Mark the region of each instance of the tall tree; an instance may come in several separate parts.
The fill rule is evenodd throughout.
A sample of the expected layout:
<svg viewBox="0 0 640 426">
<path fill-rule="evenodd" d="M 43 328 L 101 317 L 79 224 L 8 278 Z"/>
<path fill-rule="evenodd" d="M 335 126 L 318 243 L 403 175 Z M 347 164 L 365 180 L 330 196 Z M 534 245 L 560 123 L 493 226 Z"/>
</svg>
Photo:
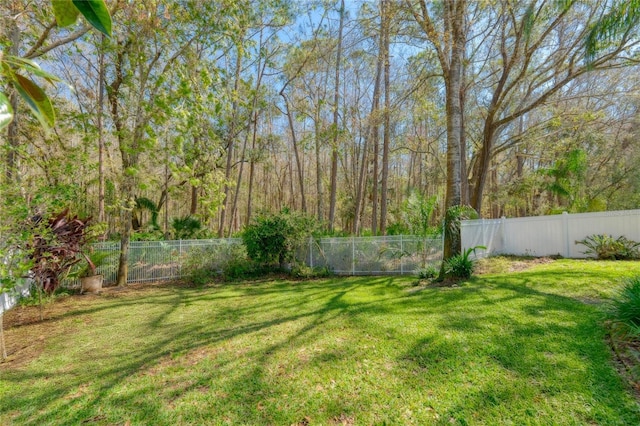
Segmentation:
<svg viewBox="0 0 640 426">
<path fill-rule="evenodd" d="M 407 0 L 407 4 L 414 18 L 423 31 L 426 38 L 435 50 L 443 74 L 445 90 L 447 144 L 447 174 L 445 204 L 445 209 L 462 204 L 462 152 L 463 129 L 462 125 L 463 115 L 463 109 L 461 93 L 463 78 L 462 72 L 464 67 L 463 60 L 466 41 L 465 15 L 467 11 L 467 0 L 454 0 L 443 2 L 439 26 L 436 25 L 436 13 L 433 9 L 433 5 L 429 4 L 424 0 L 419 0 L 416 4 Z M 461 251 L 459 247 L 454 247 L 455 242 L 445 237 L 444 252 L 444 260 Z"/>
<path fill-rule="evenodd" d="M 331 174 L 330 203 L 328 223 L 328 228 L 330 232 L 334 230 L 337 196 L 338 164 L 338 146 L 339 124 L 340 69 L 341 65 L 342 53 L 343 35 L 345 12 L 345 5 L 344 0 L 340 0 L 338 38 L 336 50 L 336 59 L 334 83 L 334 91 L 333 118 L 332 127 L 333 135 L 331 157 Z M 321 212 L 319 207 L 318 215 L 318 219 L 321 220 Z M 318 196 L 320 200 L 321 195 L 319 190 Z"/>
</svg>

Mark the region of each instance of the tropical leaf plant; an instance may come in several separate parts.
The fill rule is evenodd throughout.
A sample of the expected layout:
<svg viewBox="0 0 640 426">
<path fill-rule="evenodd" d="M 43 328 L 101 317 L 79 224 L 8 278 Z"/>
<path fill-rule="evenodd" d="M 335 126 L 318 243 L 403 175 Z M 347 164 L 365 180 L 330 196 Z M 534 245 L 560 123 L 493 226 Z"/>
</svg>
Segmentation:
<svg viewBox="0 0 640 426">
<path fill-rule="evenodd" d="M 582 253 L 602 260 L 625 260 L 638 259 L 640 256 L 640 243 L 630 240 L 623 236 L 616 238 L 606 234 L 597 234 L 586 237 L 582 240 L 574 242 L 577 244 L 584 245 L 587 249 Z"/>
<path fill-rule="evenodd" d="M 34 232 L 33 238 L 26 248 L 27 254 L 32 261 L 31 274 L 40 288 L 47 293 L 52 293 L 59 286 L 61 277 L 69 272 L 70 268 L 80 261 L 83 254 L 82 249 L 88 241 L 88 225 L 90 218 L 81 219 L 77 216 L 69 216 L 69 209 L 65 210 L 46 219 L 41 216 L 34 216 L 31 220 L 31 226 Z M 95 266 L 89 258 L 84 256 L 91 268 L 95 271 Z"/>
<path fill-rule="evenodd" d="M 5 81 L 15 89 L 44 128 L 47 129 L 55 124 L 55 115 L 53 106 L 45 91 L 31 78 L 22 73 L 28 73 L 44 79 L 49 83 L 60 82 L 58 78 L 51 74 L 44 71 L 34 62 L 28 59 L 9 55 L 0 54 L 0 81 Z M 81 13 L 90 25 L 107 36 L 111 36 L 112 22 L 111 17 L 104 0 L 52 0 L 52 6 L 58 27 L 65 27 L 74 24 Z M 0 131 L 12 121 L 14 112 L 9 99 L 4 93 L 0 93 Z"/>
</svg>

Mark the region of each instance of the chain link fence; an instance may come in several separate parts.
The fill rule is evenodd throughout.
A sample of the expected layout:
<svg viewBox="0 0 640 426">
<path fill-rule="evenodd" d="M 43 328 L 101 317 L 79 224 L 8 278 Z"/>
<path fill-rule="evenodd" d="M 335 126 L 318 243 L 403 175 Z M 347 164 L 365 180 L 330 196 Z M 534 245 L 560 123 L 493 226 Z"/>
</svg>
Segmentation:
<svg viewBox="0 0 640 426">
<path fill-rule="evenodd" d="M 310 267 L 326 268 L 338 275 L 360 275 L 411 274 L 429 265 L 438 265 L 442 257 L 442 240 L 410 236 L 380 236 L 378 237 L 353 237 L 312 239 L 297 251 L 296 258 Z M 224 239 L 163 241 L 135 241 L 130 243 L 128 282 L 160 281 L 182 278 L 191 270 L 200 267 L 205 267 L 220 271 L 225 263 L 232 257 L 244 256 L 244 251 L 241 238 Z M 120 245 L 116 242 L 96 243 L 93 247 L 94 252 L 105 252 L 109 254 L 102 265 L 98 267 L 98 272 L 104 275 L 105 284 L 116 283 L 117 269 Z M 65 285 L 74 286 L 78 284 L 68 281 Z"/>
</svg>

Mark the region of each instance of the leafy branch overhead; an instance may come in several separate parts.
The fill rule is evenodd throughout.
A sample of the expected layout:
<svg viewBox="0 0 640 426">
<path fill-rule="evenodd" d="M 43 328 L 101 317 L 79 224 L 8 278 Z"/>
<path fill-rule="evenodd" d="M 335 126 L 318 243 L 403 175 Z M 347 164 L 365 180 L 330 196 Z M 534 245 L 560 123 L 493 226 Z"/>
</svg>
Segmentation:
<svg viewBox="0 0 640 426">
<path fill-rule="evenodd" d="M 60 82 L 61 80 L 55 76 L 42 70 L 36 63 L 28 59 L 9 55 L 0 54 L 0 76 L 13 86 L 43 127 L 47 128 L 55 124 L 55 115 L 53 106 L 45 91 L 30 78 L 23 74 L 27 73 L 42 78 L 49 83 Z M 52 5 L 58 27 L 64 27 L 72 25 L 76 22 L 79 14 L 83 15 L 90 25 L 107 36 L 111 36 L 112 23 L 110 14 L 103 0 L 52 0 Z M 14 112 L 9 99 L 4 93 L 0 93 L 0 131 L 12 122 Z"/>
</svg>

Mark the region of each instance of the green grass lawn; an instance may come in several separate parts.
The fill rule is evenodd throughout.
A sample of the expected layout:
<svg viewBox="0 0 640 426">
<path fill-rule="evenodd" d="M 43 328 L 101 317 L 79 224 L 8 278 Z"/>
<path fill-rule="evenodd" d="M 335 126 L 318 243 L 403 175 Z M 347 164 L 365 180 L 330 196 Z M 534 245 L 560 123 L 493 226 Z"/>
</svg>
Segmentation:
<svg viewBox="0 0 640 426">
<path fill-rule="evenodd" d="M 624 276 L 640 275 L 640 262 L 607 262 L 561 260 L 518 272 L 481 275 L 450 289 L 413 287 L 414 277 L 375 277 L 335 278 L 306 282 L 268 281 L 195 288 L 172 286 L 68 298 L 68 307 L 41 323 L 13 327 L 6 331 L 7 344 L 16 339 L 33 341 L 39 352 L 26 362 L 13 361 L 0 366 L 0 424 L 199 425 L 205 424 L 294 425 L 514 424 L 621 425 L 640 424 L 640 412 L 636 400 L 615 369 L 602 320 L 603 301 L 614 294 Z"/>
</svg>

